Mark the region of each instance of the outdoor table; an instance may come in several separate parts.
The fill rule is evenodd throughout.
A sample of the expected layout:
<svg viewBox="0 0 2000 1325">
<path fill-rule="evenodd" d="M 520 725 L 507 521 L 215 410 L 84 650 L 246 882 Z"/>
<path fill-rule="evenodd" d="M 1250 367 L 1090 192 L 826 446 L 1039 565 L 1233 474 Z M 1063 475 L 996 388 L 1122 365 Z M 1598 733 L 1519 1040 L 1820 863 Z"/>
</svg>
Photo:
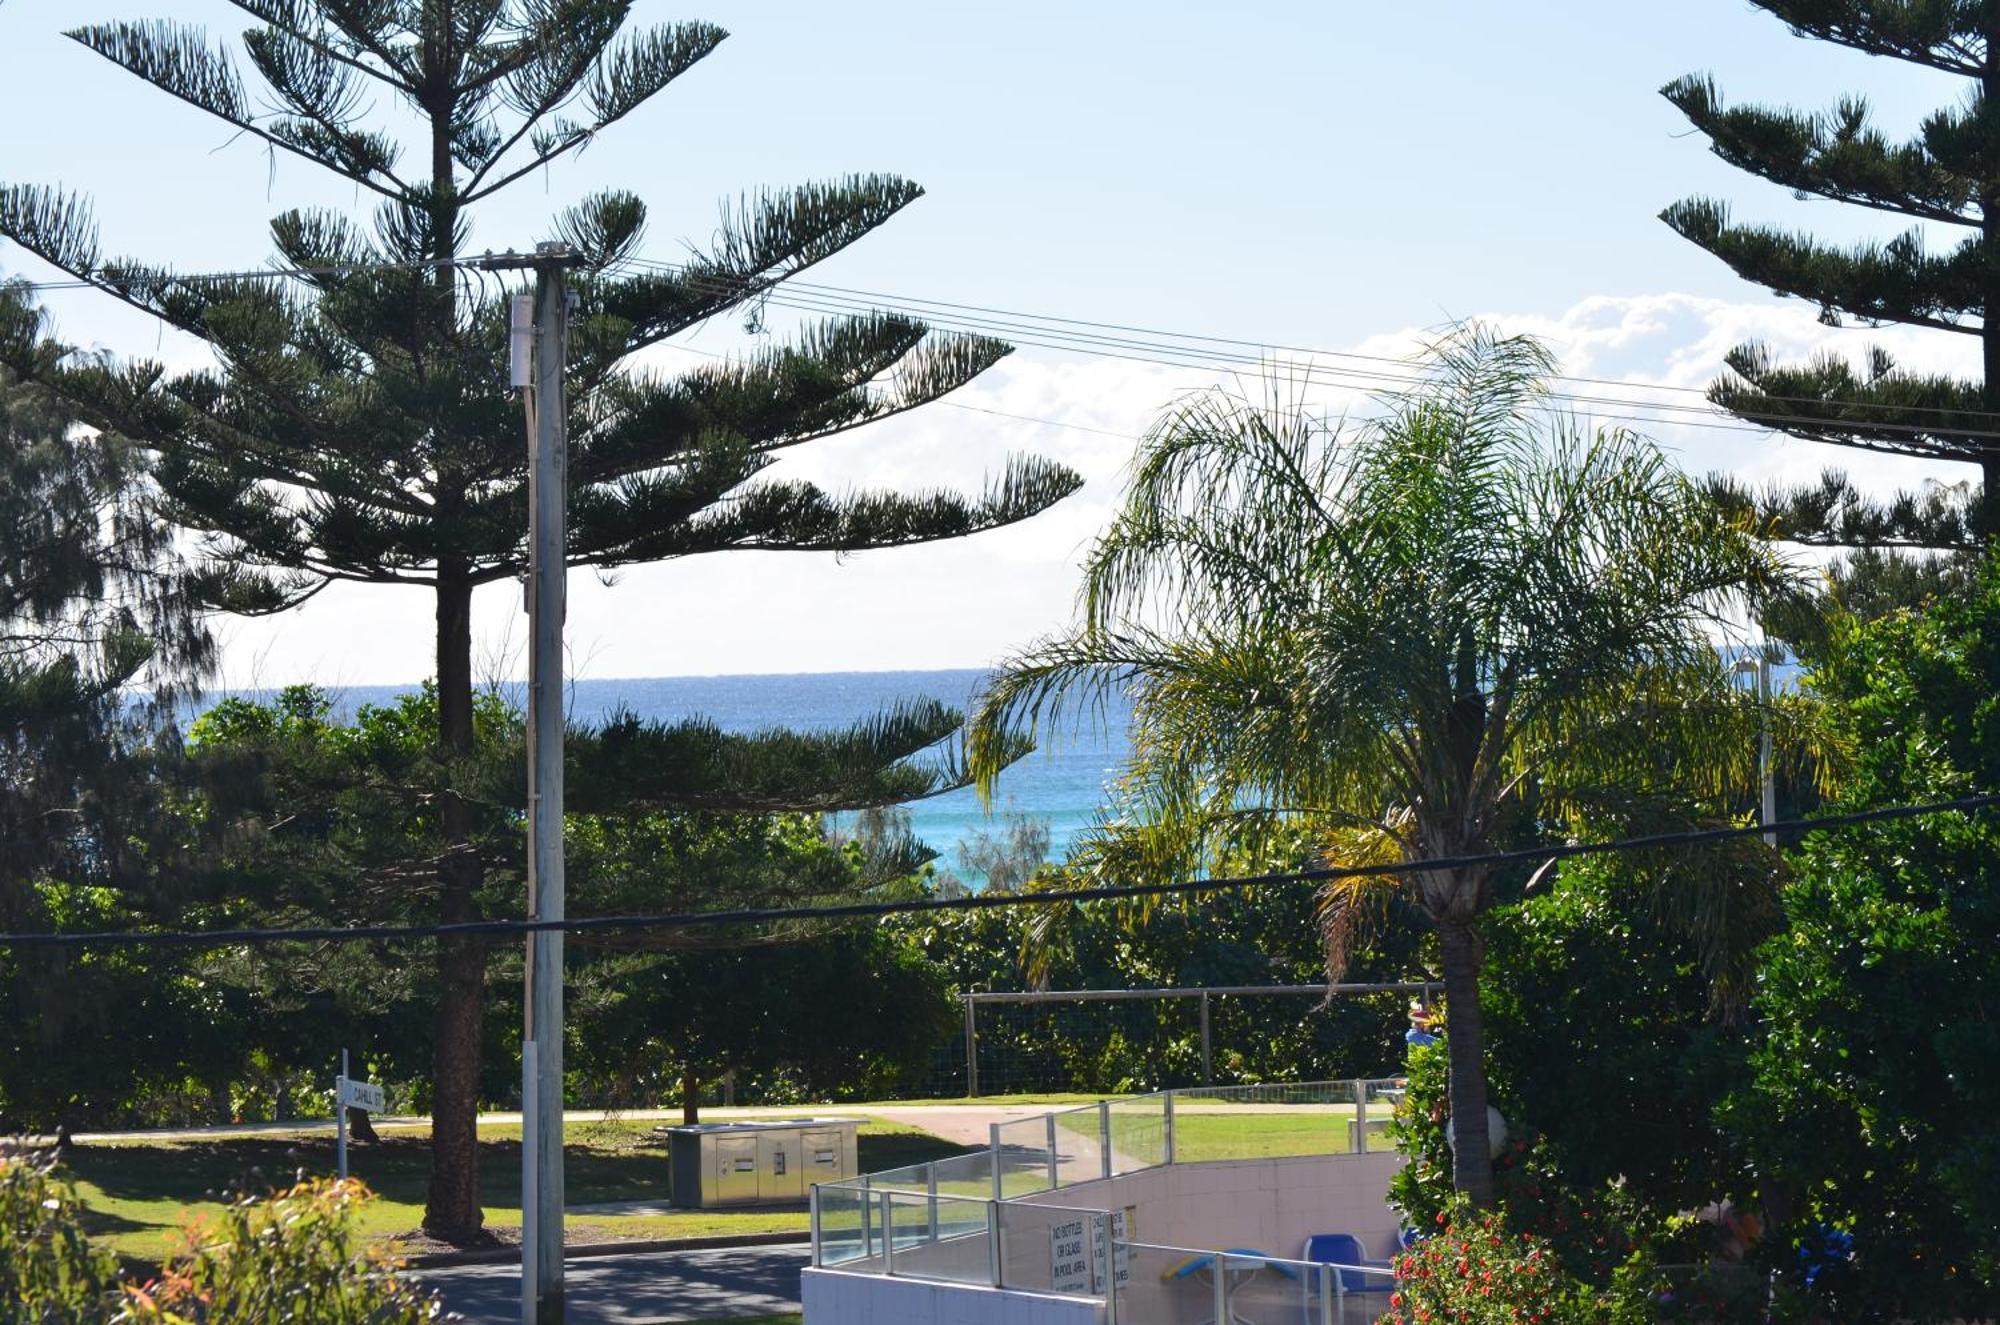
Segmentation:
<svg viewBox="0 0 2000 1325">
<path fill-rule="evenodd" d="M 1228 1289 L 1232 1302 L 1236 1292 L 1251 1283 L 1268 1268 L 1290 1279 L 1299 1277 L 1289 1265 L 1260 1250 L 1237 1248 L 1220 1253 L 1220 1273 L 1226 1276 Z M 1162 1278 L 1168 1280 L 1186 1280 L 1204 1285 L 1209 1291 L 1207 1300 L 1212 1302 L 1215 1277 L 1218 1272 L 1217 1254 L 1210 1253 L 1189 1257 L 1163 1271 Z M 1231 1306 L 1228 1321 L 1220 1323 L 1212 1313 L 1199 1325 L 1259 1325 L 1239 1314 Z"/>
</svg>

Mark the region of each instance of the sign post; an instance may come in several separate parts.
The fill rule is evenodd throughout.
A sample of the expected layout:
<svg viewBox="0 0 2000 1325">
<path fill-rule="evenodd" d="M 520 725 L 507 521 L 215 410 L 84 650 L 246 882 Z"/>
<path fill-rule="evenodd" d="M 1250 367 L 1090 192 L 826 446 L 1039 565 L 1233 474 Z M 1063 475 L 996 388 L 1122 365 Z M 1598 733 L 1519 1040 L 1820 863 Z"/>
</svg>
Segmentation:
<svg viewBox="0 0 2000 1325">
<path fill-rule="evenodd" d="M 341 1071 L 337 1078 L 335 1095 L 337 1172 L 343 1182 L 349 1177 L 347 1112 L 350 1107 L 373 1113 L 382 1113 L 386 1106 L 385 1093 L 380 1085 L 349 1079 L 349 1052 L 343 1048 L 341 1056 Z"/>
<path fill-rule="evenodd" d="M 349 1064 L 348 1050 L 343 1049 L 341 1053 L 341 1068 L 336 1080 L 335 1103 L 337 1127 L 336 1145 L 338 1178 L 344 1183 L 349 1175 L 348 1165 L 347 1110 L 346 1099 Z"/>
</svg>

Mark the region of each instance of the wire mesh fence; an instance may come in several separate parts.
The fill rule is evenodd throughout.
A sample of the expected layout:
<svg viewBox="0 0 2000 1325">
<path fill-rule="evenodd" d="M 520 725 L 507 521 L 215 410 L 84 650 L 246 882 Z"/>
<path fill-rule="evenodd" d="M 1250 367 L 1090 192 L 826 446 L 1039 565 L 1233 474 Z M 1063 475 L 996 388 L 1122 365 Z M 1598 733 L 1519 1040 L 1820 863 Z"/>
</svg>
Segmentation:
<svg viewBox="0 0 2000 1325">
<path fill-rule="evenodd" d="M 1435 986 L 1412 982 L 1338 986 L 1219 986 L 1191 988 L 998 993 L 964 995 L 964 1032 L 933 1056 L 928 1093 L 935 1096 L 1061 1093 L 1130 1094 L 1187 1086 L 1269 1080 L 1303 1080 L 1354 1073 L 1369 1075 L 1394 1071 L 1404 1058 L 1408 999 Z"/>
</svg>

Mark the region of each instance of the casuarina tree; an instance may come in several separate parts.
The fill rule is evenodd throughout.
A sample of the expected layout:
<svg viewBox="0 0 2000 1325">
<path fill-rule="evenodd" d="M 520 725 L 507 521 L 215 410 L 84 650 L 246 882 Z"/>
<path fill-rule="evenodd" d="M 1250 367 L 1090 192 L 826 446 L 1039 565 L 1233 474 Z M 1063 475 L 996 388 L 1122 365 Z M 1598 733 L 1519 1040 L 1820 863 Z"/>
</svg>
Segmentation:
<svg viewBox="0 0 2000 1325">
<path fill-rule="evenodd" d="M 278 154 L 303 158 L 378 199 L 370 224 L 328 211 L 285 211 L 271 225 L 283 278 L 200 279 L 153 263 L 104 257 L 84 199 L 29 184 L 0 188 L 0 232 L 73 275 L 209 344 L 215 365 L 184 372 L 9 346 L 7 360 L 70 399 L 89 421 L 155 449 L 172 512 L 215 560 L 215 601 L 238 611 L 276 612 L 336 580 L 423 587 L 436 599 L 437 743 L 447 763 L 473 749 L 470 604 L 477 587 L 510 581 L 525 568 L 526 476 L 519 403 L 506 389 L 504 360 L 509 289 L 463 265 L 479 206 L 592 142 L 714 51 L 726 34 L 702 22 L 633 28 L 630 0 L 234 0 L 254 21 L 236 49 L 173 21 L 98 23 L 71 32 L 76 41 Z M 1074 489 L 1078 478 L 1050 462 L 1014 460 L 981 495 L 836 493 L 767 473 L 782 451 L 914 408 L 961 386 L 1007 351 L 991 339 L 932 335 L 919 321 L 886 314 L 825 321 L 754 355 L 676 375 L 634 359 L 687 327 L 746 303 L 874 230 L 921 192 L 899 177 L 860 175 L 749 197 L 726 207 L 712 242 L 674 266 L 637 261 L 647 209 L 631 191 L 598 192 L 558 212 L 542 236 L 486 235 L 489 245 L 561 240 L 580 258 L 568 362 L 572 566 L 610 567 L 737 548 L 848 552 L 958 537 L 1028 517 Z M 483 947 L 457 939 L 442 945 L 435 1042 L 434 1165 L 425 1226 L 448 1238 L 475 1234 L 480 1222 L 474 1149 Z M 477 915 L 483 877 L 468 800 L 447 780 L 436 799 L 435 917 L 452 922 Z"/>
<path fill-rule="evenodd" d="M 171 705 L 134 703 L 128 687 L 141 687 L 168 701 L 206 669 L 213 649 L 191 576 L 161 520 L 144 453 L 118 437 L 90 435 L 58 400 L 0 370 L 0 844 L 0 930 L 38 930 L 56 926 L 123 928 L 155 921 L 175 904 L 168 878 L 190 859 L 164 805 L 154 739 Z M 186 1072 L 203 1047 L 185 1032 L 187 1004 L 170 976 L 179 959 L 130 951 L 14 951 L 0 953 L 0 1127 L 67 1130 L 85 1109 L 105 1118 L 146 1071 Z M 40 334 L 42 316 L 14 289 L 0 285 L 0 328 L 31 345 Z"/>
<path fill-rule="evenodd" d="M 1141 444 L 1124 504 L 1086 558 L 1080 622 L 1012 659 L 995 677 L 971 728 L 974 773 L 995 772 L 1020 734 L 1060 720 L 1070 705 L 1129 696 L 1133 754 L 1103 868 L 1126 879 L 1178 877 L 1228 861 L 1230 850 L 1304 831 L 1346 852 L 1408 862 L 1398 890 L 1437 929 L 1443 958 L 1455 1180 L 1477 1202 L 1492 1197 L 1480 1010 L 1481 922 L 1503 880 L 1477 858 L 1506 844 L 1509 820 L 1660 826 L 1683 804 L 1718 806 L 1750 782 L 1757 714 L 1732 688 L 1714 643 L 1734 600 L 1784 577 L 1777 555 L 1744 526 L 1715 519 L 1712 505 L 1648 443 L 1621 432 L 1592 433 L 1546 404 L 1552 362 L 1537 344 L 1466 329 L 1451 335 L 1420 360 L 1417 382 L 1363 429 L 1332 423 L 1280 395 L 1267 403 L 1210 393 L 1169 412 Z M 1325 899 L 1336 917 L 1362 901 L 1338 886 Z M 1715 898 L 1705 921 L 1717 927 L 1729 899 Z"/>
<path fill-rule="evenodd" d="M 1879 347 L 1854 360 L 1836 355 L 1782 365 L 1760 344 L 1745 344 L 1728 355 L 1729 374 L 1711 388 L 1711 399 L 1736 415 L 1804 438 L 1868 451 L 1976 464 L 1980 486 L 1872 499 L 1835 471 L 1813 486 L 1755 494 L 1725 480 L 1715 485 L 1732 504 L 1760 506 L 1788 539 L 1827 546 L 1959 549 L 1992 543 L 2000 515 L 1983 497 L 2000 485 L 2000 102 L 1999 6 L 1984 0 L 1751 0 L 1799 34 L 1957 79 L 1960 95 L 1925 118 L 1911 138 L 1896 142 L 1873 122 L 1867 99 L 1851 95 L 1820 111 L 1729 105 L 1711 77 L 1689 74 L 1662 89 L 1726 162 L 1803 197 L 1817 197 L 1886 213 L 1908 224 L 1900 235 L 1844 247 L 1772 226 L 1737 224 L 1725 203 L 1703 197 L 1680 201 L 1661 214 L 1667 224 L 1756 284 L 1818 304 L 1827 324 L 1904 325 L 1979 338 L 1983 371 L 1977 379 L 1907 370 Z"/>
</svg>

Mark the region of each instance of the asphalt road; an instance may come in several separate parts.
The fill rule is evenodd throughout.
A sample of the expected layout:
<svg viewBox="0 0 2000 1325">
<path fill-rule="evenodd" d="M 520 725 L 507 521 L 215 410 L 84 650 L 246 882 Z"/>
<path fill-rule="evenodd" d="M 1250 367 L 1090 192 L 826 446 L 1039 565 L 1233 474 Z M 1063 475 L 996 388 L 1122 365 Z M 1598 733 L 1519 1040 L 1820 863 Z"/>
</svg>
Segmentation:
<svg viewBox="0 0 2000 1325">
<path fill-rule="evenodd" d="M 714 1320 L 799 1310 L 800 1272 L 809 1262 L 809 1247 L 789 1245 L 571 1258 L 564 1266 L 568 1325 L 638 1325 L 642 1322 Z M 519 1320 L 520 1267 L 514 1263 L 441 1268 L 417 1272 L 415 1276 L 441 1293 L 447 1306 L 473 1325 L 515 1325 Z"/>
</svg>

